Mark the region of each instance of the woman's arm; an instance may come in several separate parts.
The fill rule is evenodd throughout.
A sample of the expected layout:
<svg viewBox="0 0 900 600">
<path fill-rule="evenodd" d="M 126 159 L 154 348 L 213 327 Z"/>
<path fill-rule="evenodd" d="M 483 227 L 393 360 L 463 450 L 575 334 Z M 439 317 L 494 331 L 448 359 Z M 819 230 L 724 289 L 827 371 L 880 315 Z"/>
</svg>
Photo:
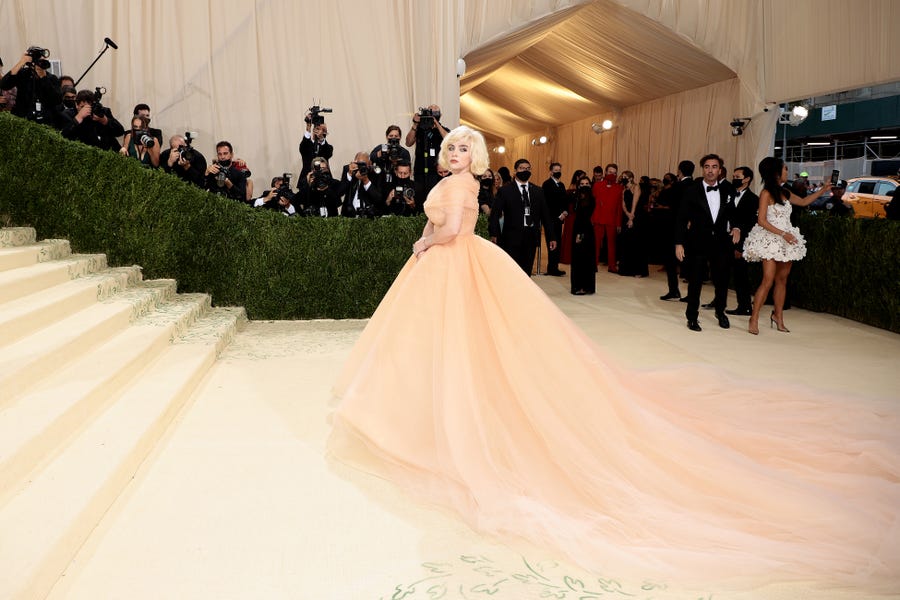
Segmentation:
<svg viewBox="0 0 900 600">
<path fill-rule="evenodd" d="M 445 222 L 439 227 L 435 228 L 430 220 L 426 226 L 422 237 L 415 243 L 413 249 L 417 257 L 434 245 L 447 243 L 455 239 L 461 230 L 463 213 L 462 208 L 447 211 Z"/>
<path fill-rule="evenodd" d="M 830 190 L 832 186 L 830 182 L 826 182 L 821 188 L 814 193 L 807 195 L 804 199 L 792 193 L 791 192 L 790 200 L 791 204 L 803 207 L 807 206 L 812 203 L 822 195 L 826 191 Z"/>
</svg>

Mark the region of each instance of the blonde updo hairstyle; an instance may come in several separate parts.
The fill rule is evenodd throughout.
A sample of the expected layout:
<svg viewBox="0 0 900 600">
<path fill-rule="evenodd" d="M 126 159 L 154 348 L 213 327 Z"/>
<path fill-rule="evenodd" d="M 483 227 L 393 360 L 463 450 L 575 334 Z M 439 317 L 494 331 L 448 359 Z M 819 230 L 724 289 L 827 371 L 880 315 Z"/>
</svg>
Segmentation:
<svg viewBox="0 0 900 600">
<path fill-rule="evenodd" d="M 467 126 L 459 126 L 448 133 L 443 139 L 440 150 L 438 160 L 439 165 L 449 170 L 448 145 L 452 144 L 456 145 L 463 142 L 468 142 L 471 159 L 469 169 L 472 174 L 479 178 L 489 167 L 489 155 L 483 135 L 479 132 Z"/>
</svg>

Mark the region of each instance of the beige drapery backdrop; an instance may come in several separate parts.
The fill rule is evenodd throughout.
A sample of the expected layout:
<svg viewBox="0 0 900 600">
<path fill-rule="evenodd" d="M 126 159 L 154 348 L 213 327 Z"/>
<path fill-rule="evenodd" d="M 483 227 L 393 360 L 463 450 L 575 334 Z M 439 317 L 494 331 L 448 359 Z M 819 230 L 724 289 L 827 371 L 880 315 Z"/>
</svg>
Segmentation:
<svg viewBox="0 0 900 600">
<path fill-rule="evenodd" d="M 135 102 L 146 101 L 154 110 L 154 124 L 168 135 L 190 129 L 200 132 L 199 148 L 211 158 L 215 141 L 228 138 L 253 170 L 258 190 L 276 173 L 299 170 L 298 146 L 304 110 L 316 99 L 336 111 L 327 118 L 338 164 L 382 141 L 386 125 L 396 123 L 406 130 L 414 108 L 434 101 L 442 106 L 448 126 L 458 123 L 457 57 L 477 54 L 508 34 L 544 27 L 543 18 L 561 22 L 585 8 L 585 0 L 338 0 L 327 2 L 279 0 L 0 0 L 0 53 L 9 67 L 28 44 L 42 44 L 63 60 L 63 71 L 77 77 L 102 47 L 102 39 L 109 35 L 121 48 L 107 52 L 80 87 L 103 85 L 111 91 L 105 100 L 125 123 Z M 601 0 L 609 10 L 629 10 L 653 20 L 737 74 L 736 79 L 573 118 L 561 112 L 558 124 L 519 134 L 505 140 L 510 149 L 503 162 L 524 154 L 539 166 L 554 157 L 571 169 L 611 161 L 659 176 L 681 158 L 698 158 L 709 149 L 725 155 L 727 164 L 754 163 L 770 149 L 777 111 L 760 112 L 767 101 L 782 101 L 900 79 L 899 2 L 892 0 L 619 0 Z M 734 116 L 754 117 L 741 139 L 731 139 L 727 123 Z M 617 128 L 598 137 L 589 131 L 589 123 L 608 117 L 617 121 Z M 536 149 L 528 144 L 532 136 L 551 133 L 551 144 Z M 472 73 L 483 77 L 492 70 L 472 61 Z M 647 61 L 654 61 L 653 46 L 646 46 Z"/>
</svg>

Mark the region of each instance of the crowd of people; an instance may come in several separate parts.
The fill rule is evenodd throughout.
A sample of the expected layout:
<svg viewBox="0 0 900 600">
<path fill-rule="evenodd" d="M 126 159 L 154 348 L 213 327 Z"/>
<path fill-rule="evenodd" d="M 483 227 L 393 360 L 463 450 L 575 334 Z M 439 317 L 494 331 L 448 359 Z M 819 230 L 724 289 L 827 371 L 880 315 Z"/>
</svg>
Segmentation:
<svg viewBox="0 0 900 600">
<path fill-rule="evenodd" d="M 751 332 L 757 328 L 759 302 L 751 298 L 745 244 L 752 230 L 767 220 L 758 218 L 759 198 L 750 188 L 755 172 L 748 166 L 737 167 L 729 181 L 722 159 L 712 153 L 701 160 L 702 178 L 693 179 L 695 164 L 687 159 L 661 178 L 639 177 L 613 163 L 594 167 L 590 174 L 577 169 L 564 184 L 562 164 L 553 161 L 542 184 L 531 182 L 532 166 L 525 157 L 515 161 L 512 173 L 505 165 L 481 175 L 478 196 L 479 210 L 488 217 L 491 239 L 505 249 L 527 274 L 533 274 L 542 232 L 548 247 L 546 275 L 564 276 L 559 264 L 570 265 L 571 294 L 595 294 L 598 264 L 621 276 L 648 277 L 650 264 L 662 263 L 669 287 L 660 299 L 685 301 L 688 327 L 698 332 L 701 283 L 710 279 L 716 289 L 714 300 L 701 306 L 714 309 L 719 326 L 729 328 L 728 314 L 751 316 Z M 127 130 L 108 108 L 102 105 L 102 88 L 76 90 L 72 77 L 55 78 L 40 48 L 31 47 L 0 80 L 0 110 L 59 129 L 63 136 L 134 159 L 146 168 L 161 169 L 193 185 L 253 207 L 275 210 L 287 216 L 368 218 L 419 215 L 430 190 L 449 172 L 437 162 L 441 144 L 449 129 L 440 122 L 441 110 L 436 104 L 417 109 L 406 133 L 396 123 L 387 127 L 384 142 L 356 153 L 335 178 L 330 165 L 334 153 L 323 114 L 331 110 L 311 106 L 298 148 L 302 164 L 298 184 L 292 185 L 290 172 L 275 176 L 265 191 L 254 195 L 250 169 L 226 139 L 216 143 L 216 157 L 210 162 L 192 144 L 194 133 L 171 135 L 164 150 L 162 130 L 151 127 L 151 109 L 145 102 L 136 104 Z M 832 186 L 813 183 L 805 172 L 778 183 L 794 204 L 807 205 Z M 837 215 L 852 216 L 852 208 L 841 199 L 847 182 L 836 182 L 831 197 L 822 209 Z M 766 271 L 762 288 L 774 287 L 775 298 L 782 296 L 786 273 Z M 733 275 L 738 306 L 726 310 L 727 285 Z M 773 174 L 764 182 L 767 198 L 774 198 Z M 779 308 L 771 317 L 785 332 Z M 687 294 L 682 296 L 678 278 L 688 281 Z"/>
</svg>

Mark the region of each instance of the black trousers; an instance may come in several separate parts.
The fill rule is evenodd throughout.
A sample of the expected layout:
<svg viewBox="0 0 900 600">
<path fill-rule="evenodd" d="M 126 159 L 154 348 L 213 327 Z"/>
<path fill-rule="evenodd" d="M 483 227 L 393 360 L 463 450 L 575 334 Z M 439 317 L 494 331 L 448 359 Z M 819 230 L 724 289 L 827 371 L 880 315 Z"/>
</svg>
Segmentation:
<svg viewBox="0 0 900 600">
<path fill-rule="evenodd" d="M 685 315 L 688 320 L 696 320 L 699 315 L 700 297 L 707 265 L 709 265 L 710 274 L 715 290 L 713 304 L 717 315 L 724 313 L 726 307 L 730 269 L 734 250 L 730 247 L 719 249 L 709 249 L 704 252 L 693 251 L 685 257 L 688 273 L 688 285 L 687 306 Z"/>
<path fill-rule="evenodd" d="M 553 250 L 549 250 L 549 242 L 548 245 L 548 256 L 547 273 L 555 273 L 559 271 L 560 247 L 560 240 L 562 239 L 563 221 L 557 218 L 552 219 L 552 228 L 551 235 L 557 242 L 557 247 Z"/>
<path fill-rule="evenodd" d="M 750 288 L 748 264 L 744 258 L 735 258 L 733 262 L 732 269 L 734 284 L 737 300 L 737 309 L 750 309 L 752 305 L 752 293 Z"/>
</svg>

